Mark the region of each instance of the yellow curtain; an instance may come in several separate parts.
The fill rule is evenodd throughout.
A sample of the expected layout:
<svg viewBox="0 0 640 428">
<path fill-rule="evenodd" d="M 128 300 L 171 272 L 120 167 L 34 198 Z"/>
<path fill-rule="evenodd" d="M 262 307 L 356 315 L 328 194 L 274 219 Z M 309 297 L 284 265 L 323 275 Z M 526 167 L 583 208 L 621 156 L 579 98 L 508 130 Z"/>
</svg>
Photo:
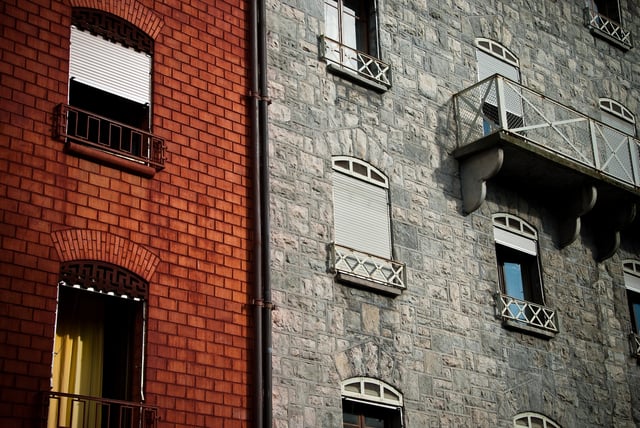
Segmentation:
<svg viewBox="0 0 640 428">
<path fill-rule="evenodd" d="M 103 307 L 97 296 L 81 290 L 74 290 L 61 295 L 54 346 L 52 383 L 53 391 L 96 397 L 100 397 L 102 393 L 102 375 L 104 340 L 104 314 Z M 96 428 L 100 426 L 101 418 L 101 409 L 93 401 L 78 401 L 66 398 L 51 399 L 49 410 L 48 428 L 68 427 L 73 428 L 81 427 Z M 61 301 L 69 296 L 71 302 Z"/>
</svg>

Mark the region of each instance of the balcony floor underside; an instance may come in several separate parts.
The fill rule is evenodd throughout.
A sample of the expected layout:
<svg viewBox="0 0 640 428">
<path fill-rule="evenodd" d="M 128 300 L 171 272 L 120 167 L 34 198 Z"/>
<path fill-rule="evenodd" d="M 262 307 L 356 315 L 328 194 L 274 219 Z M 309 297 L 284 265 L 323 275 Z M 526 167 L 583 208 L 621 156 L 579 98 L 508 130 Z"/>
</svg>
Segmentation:
<svg viewBox="0 0 640 428">
<path fill-rule="evenodd" d="M 475 211 L 485 199 L 487 190 L 487 181 L 513 189 L 522 194 L 541 202 L 556 214 L 557 224 L 556 238 L 558 246 L 562 248 L 572 243 L 580 233 L 582 221 L 591 228 L 597 259 L 605 259 L 613 255 L 620 243 L 620 231 L 631 224 L 635 217 L 635 207 L 640 197 L 638 189 L 601 173 L 595 169 L 546 150 L 522 137 L 505 131 L 499 131 L 456 150 L 453 154 L 459 161 L 462 185 L 463 211 L 469 213 Z"/>
</svg>

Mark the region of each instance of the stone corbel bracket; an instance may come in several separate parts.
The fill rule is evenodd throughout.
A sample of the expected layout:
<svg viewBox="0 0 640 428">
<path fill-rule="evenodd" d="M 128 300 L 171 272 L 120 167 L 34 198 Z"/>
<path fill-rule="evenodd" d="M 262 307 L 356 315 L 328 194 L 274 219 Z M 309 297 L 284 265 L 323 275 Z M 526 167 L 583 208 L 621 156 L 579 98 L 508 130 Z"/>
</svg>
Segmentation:
<svg viewBox="0 0 640 428">
<path fill-rule="evenodd" d="M 587 185 L 574 192 L 563 195 L 560 208 L 558 227 L 558 244 L 560 248 L 564 248 L 574 242 L 577 238 L 581 229 L 581 217 L 593 209 L 597 199 L 597 189 L 592 185 Z"/>
<path fill-rule="evenodd" d="M 596 249 L 596 261 L 601 262 L 613 256 L 620 246 L 620 231 L 630 224 L 634 220 L 636 213 L 636 204 L 628 201 L 620 201 L 616 203 L 611 203 L 601 210 L 596 221 L 598 229 L 595 239 Z"/>
<path fill-rule="evenodd" d="M 486 181 L 495 176 L 501 170 L 504 160 L 504 150 L 498 147 L 494 147 L 483 151 L 472 154 L 460 160 L 460 166 L 461 188 L 463 203 L 463 212 L 468 215 L 479 208 L 486 198 Z"/>
</svg>

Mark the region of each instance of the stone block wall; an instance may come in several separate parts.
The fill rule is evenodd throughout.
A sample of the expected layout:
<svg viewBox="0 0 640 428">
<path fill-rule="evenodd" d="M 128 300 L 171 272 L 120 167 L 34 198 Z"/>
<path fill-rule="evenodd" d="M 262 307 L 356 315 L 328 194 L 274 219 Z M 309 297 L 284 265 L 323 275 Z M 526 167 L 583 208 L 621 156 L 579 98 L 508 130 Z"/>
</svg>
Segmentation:
<svg viewBox="0 0 640 428">
<path fill-rule="evenodd" d="M 592 35 L 584 25 L 583 2 L 446 0 L 438 2 L 378 0 L 381 59 L 392 66 L 392 87 L 381 94 L 328 71 L 319 51 L 318 37 L 325 32 L 322 1 L 274 1 L 268 3 L 271 161 L 272 272 L 274 304 L 274 427 L 339 426 L 342 418 L 340 382 L 354 376 L 370 376 L 388 383 L 402 392 L 406 427 L 467 427 L 512 426 L 515 414 L 530 411 L 546 415 L 564 427 L 634 426 L 639 423 L 640 369 L 628 346 L 629 318 L 621 267 L 623 259 L 639 257 L 634 235 L 623 235 L 619 253 L 602 263 L 594 260 L 593 236 L 584 231 L 570 246 L 560 249 L 553 238 L 557 226 L 552 206 L 499 183 L 491 183 L 486 202 L 474 214 L 463 214 L 458 163 L 450 153 L 457 147 L 451 97 L 477 81 L 474 39 L 482 37 L 497 41 L 519 57 L 523 85 L 597 119 L 599 96 L 618 100 L 638 116 L 640 88 L 637 47 L 626 52 Z M 329 244 L 334 241 L 331 165 L 331 155 L 351 155 L 372 164 L 388 176 L 394 259 L 407 264 L 407 289 L 396 298 L 336 283 L 330 268 Z M 495 293 L 499 291 L 491 215 L 505 211 L 528 221 L 538 232 L 546 304 L 559 312 L 560 333 L 548 340 L 505 329 L 496 317 Z M 638 4 L 619 0 L 626 28 L 638 29 Z"/>
</svg>

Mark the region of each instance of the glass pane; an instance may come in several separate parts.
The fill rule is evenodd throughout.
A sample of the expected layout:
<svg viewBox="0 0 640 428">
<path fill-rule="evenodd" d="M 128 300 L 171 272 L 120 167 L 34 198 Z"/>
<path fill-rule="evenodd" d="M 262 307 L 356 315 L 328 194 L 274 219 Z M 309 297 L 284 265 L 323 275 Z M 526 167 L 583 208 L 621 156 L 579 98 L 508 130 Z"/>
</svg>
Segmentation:
<svg viewBox="0 0 640 428">
<path fill-rule="evenodd" d="M 343 414 L 343 422 L 346 424 L 357 424 L 358 422 L 358 415 L 344 411 Z"/>
<path fill-rule="evenodd" d="M 368 428 L 384 428 L 385 426 L 384 419 L 380 418 L 370 417 L 365 417 L 365 427 Z"/>
<path fill-rule="evenodd" d="M 640 302 L 634 302 L 633 304 L 632 302 L 633 316 L 633 321 L 635 322 L 634 326 L 635 330 L 634 330 L 636 334 L 640 334 Z"/>
<path fill-rule="evenodd" d="M 329 0 L 325 2 L 325 33 L 327 37 L 337 41 L 339 41 L 339 27 L 338 16 L 337 1 Z"/>
<path fill-rule="evenodd" d="M 522 267 L 520 263 L 505 262 L 503 266 L 504 277 L 505 283 L 505 293 L 510 296 L 519 299 L 524 300 L 524 288 L 522 272 Z"/>
</svg>

